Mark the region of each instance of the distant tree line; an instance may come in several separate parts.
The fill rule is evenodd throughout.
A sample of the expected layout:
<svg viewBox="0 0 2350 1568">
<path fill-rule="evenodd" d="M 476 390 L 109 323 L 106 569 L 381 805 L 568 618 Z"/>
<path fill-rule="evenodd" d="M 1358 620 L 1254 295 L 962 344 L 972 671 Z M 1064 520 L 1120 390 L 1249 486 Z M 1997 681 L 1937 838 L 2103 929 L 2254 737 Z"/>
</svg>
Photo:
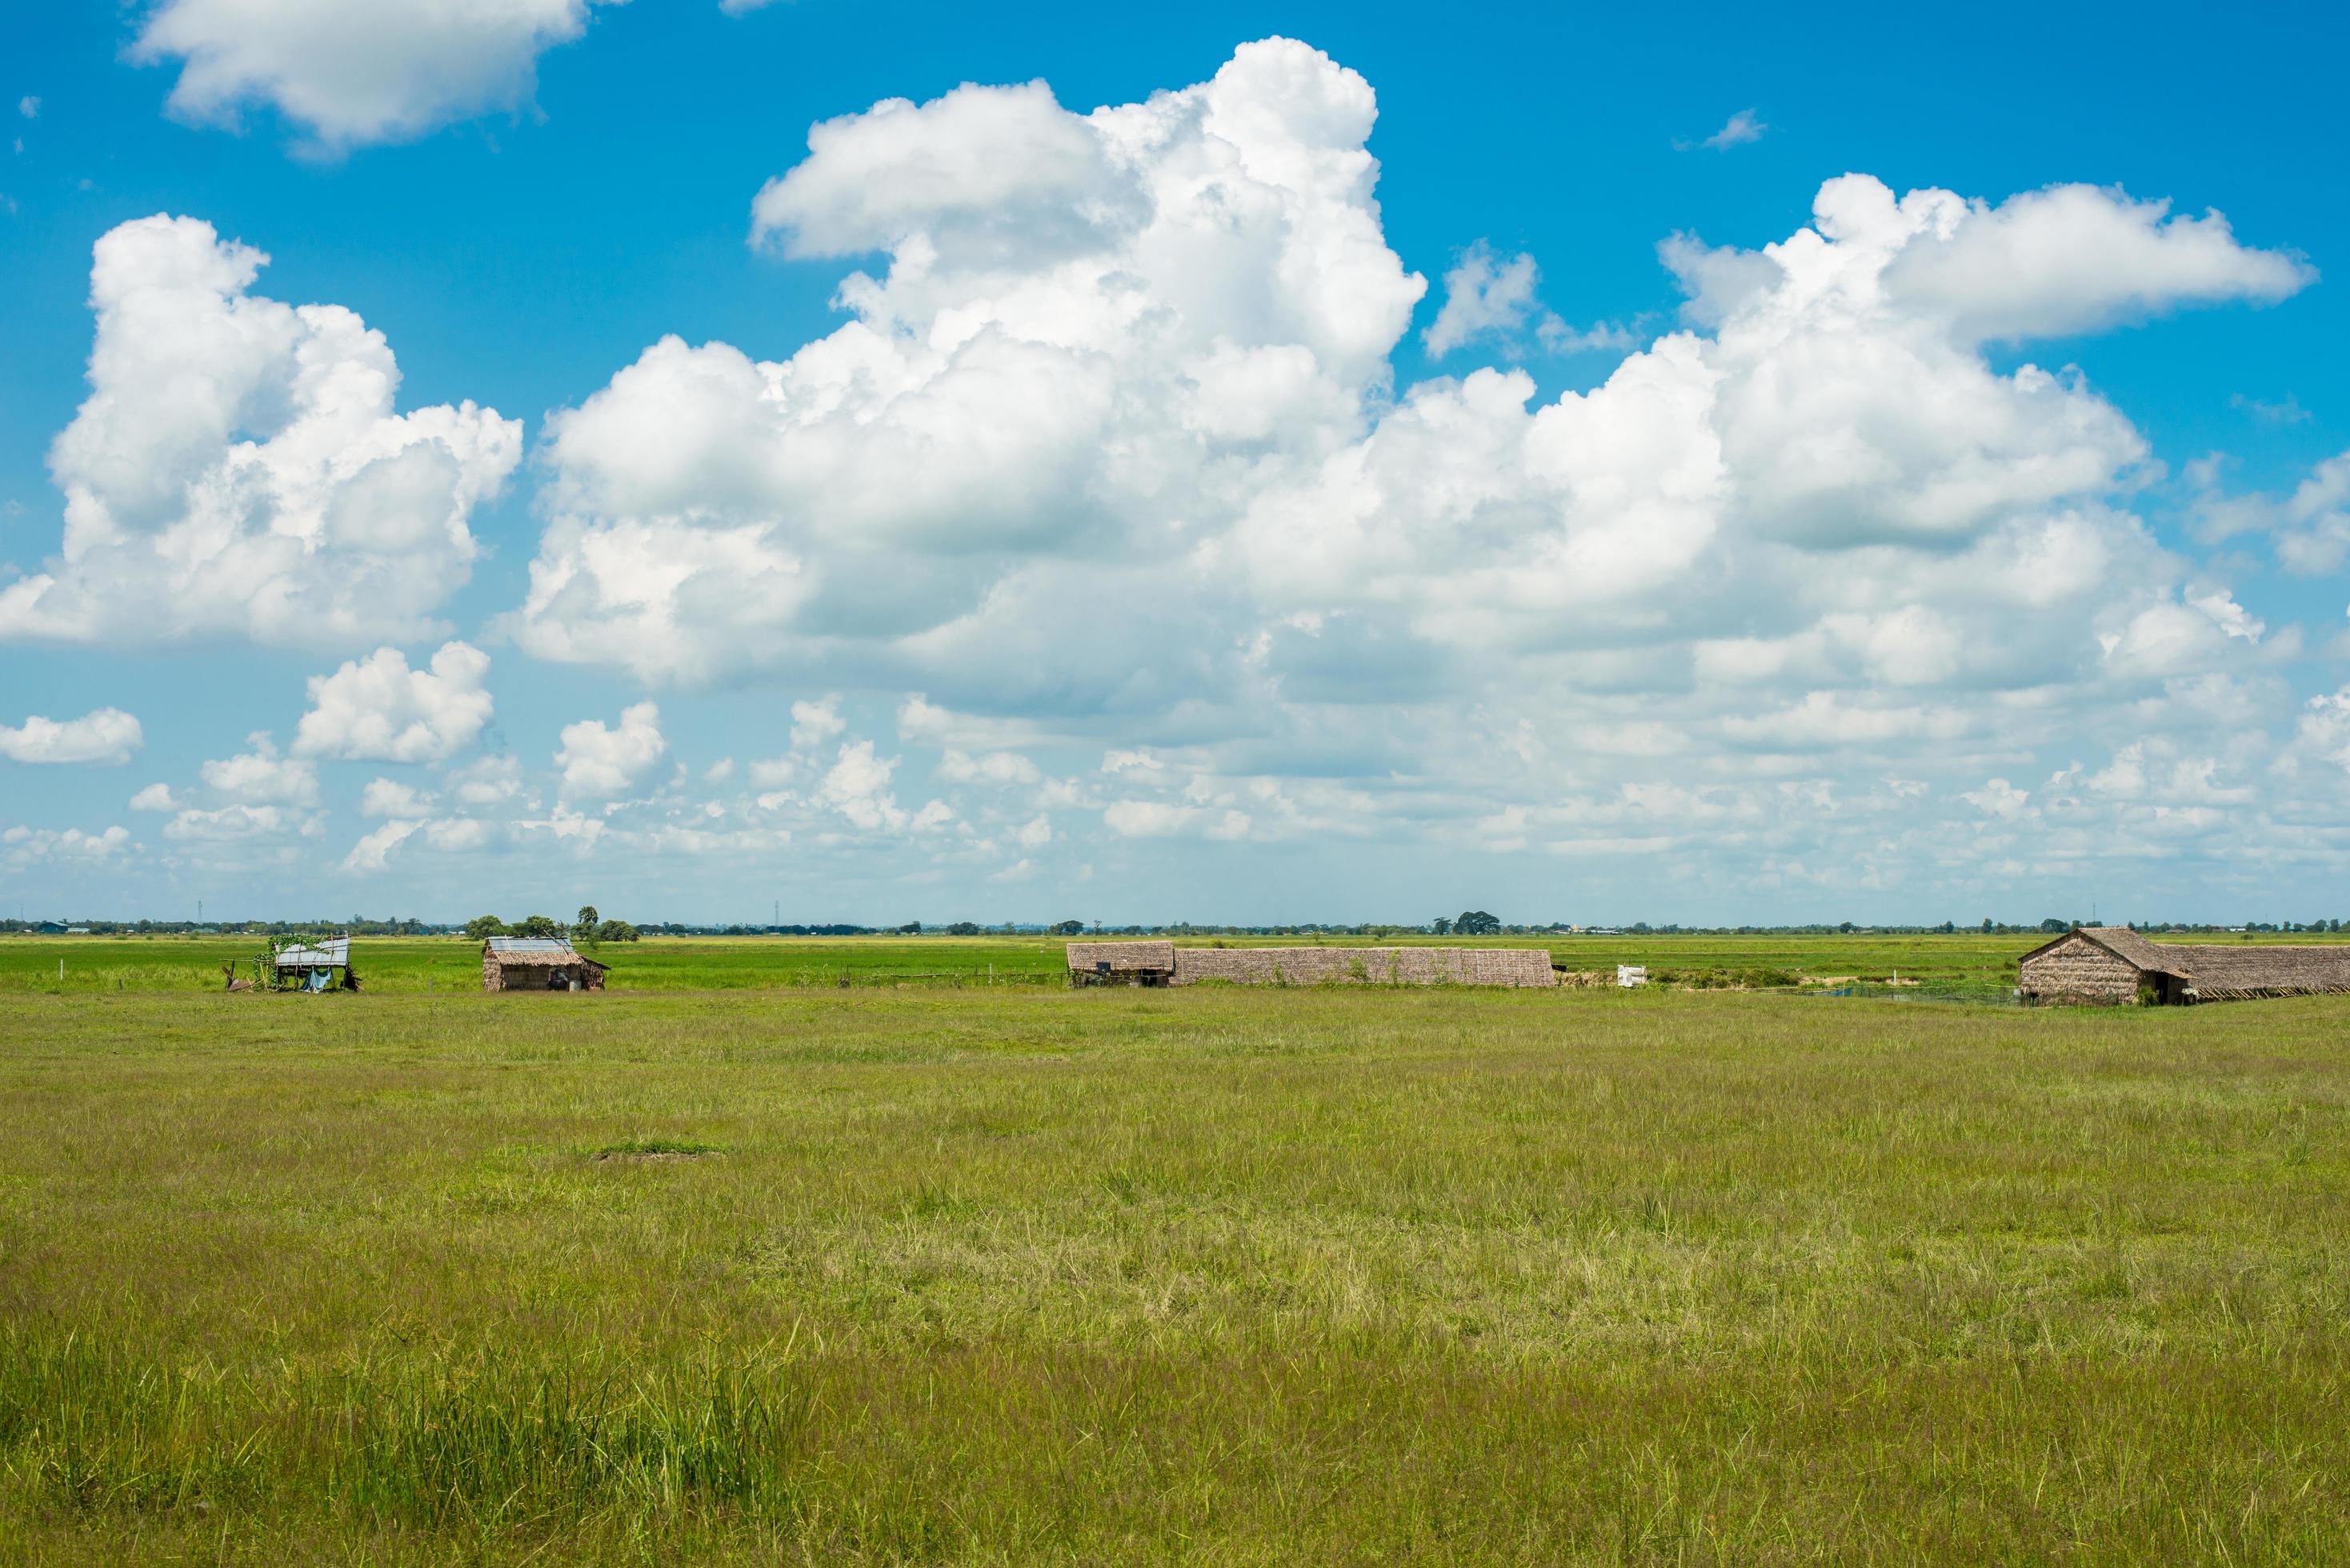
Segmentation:
<svg viewBox="0 0 2350 1568">
<path fill-rule="evenodd" d="M 512 923 L 494 915 L 477 916 L 462 929 L 467 937 L 477 941 L 502 936 L 548 939 L 567 939 L 578 945 L 588 946 L 608 942 L 636 942 L 643 935 L 639 928 L 624 920 L 602 918 L 594 905 L 583 905 L 569 926 L 546 915 L 530 915 Z"/>
<path fill-rule="evenodd" d="M 1245 925 L 1189 922 L 1110 924 L 1070 919 L 1050 923 L 955 921 L 938 926 L 912 920 L 892 928 L 845 923 L 775 924 L 627 921 L 603 919 L 588 905 L 571 923 L 536 914 L 511 921 L 487 914 L 458 926 L 413 919 L 351 917 L 343 919 L 182 921 L 0 919 L 0 935 L 191 936 L 222 934 L 306 936 L 329 930 L 378 938 L 462 934 L 476 941 L 495 935 L 567 937 L 577 942 L 626 942 L 646 936 L 807 937 L 909 936 L 1298 937 L 1389 938 L 1419 935 L 1543 937 L 1583 933 L 1644 936 L 2002 935 L 2058 934 L 2093 923 L 2077 918 L 2049 918 L 2032 923 L 2007 923 L 1986 918 L 1977 925 L 1823 922 L 1806 924 L 1718 926 L 1638 921 L 1617 925 L 1596 922 L 1504 923 L 1489 912 L 1472 909 L 1418 925 L 1374 922 Z M 2153 934 L 2340 934 L 2350 929 L 2350 921 L 2331 918 L 2304 921 L 2285 919 L 2239 923 L 2129 921 L 2131 929 Z"/>
<path fill-rule="evenodd" d="M 96 935 L 185 936 L 224 934 L 305 936 L 325 931 L 346 932 L 357 936 L 426 936 L 448 934 L 459 929 L 445 923 L 415 919 L 354 916 L 343 919 L 321 918 L 297 920 L 116 920 L 101 919 L 0 919 L 0 934 L 60 934 L 70 928 Z"/>
</svg>

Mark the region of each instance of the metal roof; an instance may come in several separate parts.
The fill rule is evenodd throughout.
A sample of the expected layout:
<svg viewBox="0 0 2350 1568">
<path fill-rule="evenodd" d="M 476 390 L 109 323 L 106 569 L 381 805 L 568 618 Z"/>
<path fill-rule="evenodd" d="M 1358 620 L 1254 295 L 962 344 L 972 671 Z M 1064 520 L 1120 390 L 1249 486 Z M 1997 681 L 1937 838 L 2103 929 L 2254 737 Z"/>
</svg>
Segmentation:
<svg viewBox="0 0 2350 1568">
<path fill-rule="evenodd" d="M 489 951 L 502 959 L 533 959 L 569 960 L 578 956 L 569 940 L 560 939 L 492 937 L 487 942 Z"/>
<path fill-rule="evenodd" d="M 281 950 L 276 955 L 276 968 L 282 969 L 348 967 L 350 938 L 341 937 L 313 944 L 291 947 Z"/>
</svg>

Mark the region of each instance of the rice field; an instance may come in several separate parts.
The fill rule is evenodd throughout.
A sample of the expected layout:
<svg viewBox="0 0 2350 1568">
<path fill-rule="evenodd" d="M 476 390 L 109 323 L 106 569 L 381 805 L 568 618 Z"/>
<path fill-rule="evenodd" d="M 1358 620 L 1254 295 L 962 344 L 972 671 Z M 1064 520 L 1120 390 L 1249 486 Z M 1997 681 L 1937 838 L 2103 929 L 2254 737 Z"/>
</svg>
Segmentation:
<svg viewBox="0 0 2350 1568">
<path fill-rule="evenodd" d="M 876 980 L 931 940 L 824 949 L 850 983 L 774 981 L 767 946 L 651 942 L 619 950 L 610 993 L 488 997 L 440 981 L 470 946 L 393 943 L 358 997 L 209 995 L 203 950 L 100 962 L 137 943 L 0 943 L 0 1558 L 27 1563 L 2331 1562 L 2350 1553 L 2350 1011 L 2338 997 L 2182 1010 L 2026 1010 L 1788 991 L 1059 991 L 1057 944 L 997 984 Z M 93 969 L 91 982 L 47 994 L 17 949 Z M 1956 974 L 1991 959 L 1950 938 Z"/>
<path fill-rule="evenodd" d="M 1956 936 L 1751 937 L 1555 937 L 1551 938 L 1327 940 L 1329 946 L 1423 944 L 1546 948 L 1569 970 L 1611 973 L 1617 963 L 1647 964 L 1663 982 L 1721 988 L 1760 989 L 1830 982 L 2003 995 L 2015 982 L 2015 959 L 2044 938 Z M 847 986 L 1065 985 L 1062 938 L 991 936 L 975 938 L 656 938 L 593 950 L 614 968 L 613 987 L 638 991 L 697 991 Z M 252 959 L 264 946 L 258 937 L 128 937 L 0 938 L 0 992 L 96 992 L 221 990 L 223 963 Z M 353 954 L 368 990 L 401 994 L 479 988 L 480 944 L 444 938 L 359 938 Z M 1201 938 L 1183 945 L 1315 945 L 1312 939 Z"/>
</svg>

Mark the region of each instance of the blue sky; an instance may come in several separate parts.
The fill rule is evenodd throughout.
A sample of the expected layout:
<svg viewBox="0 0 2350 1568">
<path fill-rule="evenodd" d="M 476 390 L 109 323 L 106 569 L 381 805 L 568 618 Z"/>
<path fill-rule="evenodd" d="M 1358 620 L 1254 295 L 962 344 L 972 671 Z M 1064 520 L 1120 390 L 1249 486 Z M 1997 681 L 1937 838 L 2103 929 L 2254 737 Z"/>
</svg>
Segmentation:
<svg viewBox="0 0 2350 1568">
<path fill-rule="evenodd" d="M 1520 919 L 2038 919 L 2041 915 L 2336 919 L 2350 854 L 2350 379 L 2340 182 L 2339 21 L 2264 29 L 2209 13 L 1976 11 L 1962 28 L 1856 9 L 1794 26 L 1748 11 L 1485 10 L 1450 22 L 1356 5 L 981 12 L 868 4 L 494 0 L 378 40 L 313 0 L 179 1 L 11 17 L 0 58 L 0 902 L 57 914 L 470 913 L 594 902 L 642 918 L 1409 919 L 1472 904 Z"/>
</svg>

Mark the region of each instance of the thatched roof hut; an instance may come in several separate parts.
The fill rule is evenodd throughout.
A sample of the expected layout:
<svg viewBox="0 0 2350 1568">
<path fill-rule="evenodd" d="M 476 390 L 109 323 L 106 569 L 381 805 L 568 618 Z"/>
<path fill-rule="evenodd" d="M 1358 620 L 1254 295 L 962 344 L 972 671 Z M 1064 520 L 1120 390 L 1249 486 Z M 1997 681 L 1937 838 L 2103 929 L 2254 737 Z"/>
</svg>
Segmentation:
<svg viewBox="0 0 2350 1568">
<path fill-rule="evenodd" d="M 527 991 L 602 991 L 609 967 L 577 952 L 569 940 L 500 937 L 484 941 L 483 969 L 484 992 Z"/>
<path fill-rule="evenodd" d="M 2126 928 L 2084 928 L 2064 934 L 2024 955 L 2019 962 L 2019 988 L 2027 998 L 2039 1001 L 2177 1003 L 2350 992 L 2350 945 L 2283 946 L 2157 943 Z"/>
</svg>

